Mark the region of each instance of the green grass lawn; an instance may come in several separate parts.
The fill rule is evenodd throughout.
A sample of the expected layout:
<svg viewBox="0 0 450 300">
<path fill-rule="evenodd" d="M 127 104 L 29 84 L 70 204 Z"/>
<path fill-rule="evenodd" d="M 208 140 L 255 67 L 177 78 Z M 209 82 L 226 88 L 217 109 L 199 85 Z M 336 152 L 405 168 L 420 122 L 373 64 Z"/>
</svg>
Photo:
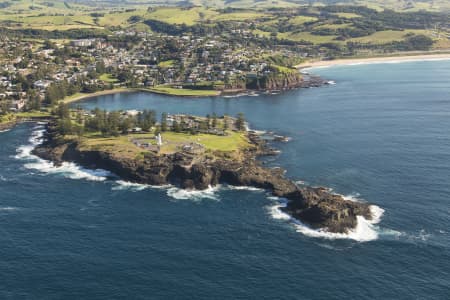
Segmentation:
<svg viewBox="0 0 450 300">
<path fill-rule="evenodd" d="M 219 92 L 214 90 L 202 90 L 182 89 L 174 88 L 166 86 L 158 86 L 151 88 L 147 89 L 148 91 L 158 93 L 177 96 L 182 96 L 199 97 L 216 96 L 220 93 Z"/>
<path fill-rule="evenodd" d="M 164 154 L 168 154 L 180 151 L 181 147 L 186 144 L 197 143 L 203 146 L 205 150 L 215 152 L 217 151 L 225 153 L 233 153 L 238 156 L 239 151 L 252 147 L 247 138 L 245 132 L 237 132 L 229 131 L 227 136 L 221 136 L 209 134 L 202 134 L 192 135 L 188 133 L 176 133 L 171 131 L 162 133 L 163 144 L 160 151 Z M 155 144 L 154 133 L 136 134 L 121 135 L 117 137 L 102 137 L 100 133 L 87 133 L 80 141 L 80 149 L 88 151 L 89 150 L 105 151 L 112 154 L 117 157 L 124 157 L 133 159 L 142 157 L 143 152 L 144 153 L 149 151 L 134 145 L 133 140 L 139 140 L 146 143 Z M 74 136 L 66 136 L 67 139 L 79 139 Z"/>
<path fill-rule="evenodd" d="M 105 74 L 100 75 L 99 78 L 101 80 L 108 83 L 117 83 L 119 80 L 116 78 L 115 78 L 110 74 L 105 73 Z"/>
<path fill-rule="evenodd" d="M 13 122 L 18 118 L 42 118 L 49 117 L 51 116 L 50 112 L 46 111 L 31 111 L 29 112 L 9 113 L 10 114 L 0 116 L 0 124 L 3 124 Z"/>
<path fill-rule="evenodd" d="M 244 148 L 249 147 L 248 141 L 244 133 L 238 132 L 229 132 L 229 135 L 225 136 L 221 136 L 208 134 L 202 134 L 194 135 L 183 133 L 167 132 L 162 133 L 163 145 L 165 141 L 169 144 L 171 143 L 181 144 L 198 143 L 204 146 L 207 150 L 227 152 L 240 150 Z"/>
<path fill-rule="evenodd" d="M 174 66 L 174 65 L 176 61 L 174 60 L 168 60 L 166 61 L 162 61 L 158 63 L 158 66 L 162 68 L 169 68 L 173 66 Z"/>
<path fill-rule="evenodd" d="M 50 117 L 51 115 L 51 113 L 47 111 L 31 111 L 27 112 L 20 112 L 16 114 L 17 117 L 22 118 L 41 118 Z"/>
<path fill-rule="evenodd" d="M 0 124 L 3 124 L 15 121 L 16 117 L 14 114 L 8 114 L 0 116 Z"/>
</svg>

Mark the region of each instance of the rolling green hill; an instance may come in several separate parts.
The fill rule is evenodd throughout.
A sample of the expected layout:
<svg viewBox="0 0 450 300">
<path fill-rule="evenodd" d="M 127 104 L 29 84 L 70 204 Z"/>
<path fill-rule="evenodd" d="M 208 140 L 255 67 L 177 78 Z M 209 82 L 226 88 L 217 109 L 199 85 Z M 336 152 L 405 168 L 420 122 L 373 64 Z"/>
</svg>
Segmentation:
<svg viewBox="0 0 450 300">
<path fill-rule="evenodd" d="M 206 28 L 229 26 L 249 30 L 256 35 L 267 38 L 275 38 L 296 43 L 309 43 L 315 45 L 329 44 L 344 45 L 350 42 L 377 45 L 406 41 L 413 35 L 423 35 L 434 40 L 434 49 L 448 49 L 450 32 L 450 25 L 448 15 L 442 13 L 419 11 L 411 7 L 406 11 L 381 10 L 380 6 L 372 7 L 375 2 L 387 7 L 395 6 L 401 10 L 403 1 L 383 0 L 349 0 L 345 2 L 365 4 L 373 8 L 336 5 L 322 6 L 316 1 L 309 1 L 316 6 L 303 5 L 307 0 L 201 0 L 177 1 L 177 6 L 166 5 L 176 1 L 138 0 L 128 1 L 102 0 L 19 0 L 7 0 L 0 4 L 0 28 L 20 30 L 44 30 L 48 31 L 78 29 L 90 29 L 112 31 L 119 29 L 138 29 L 142 31 L 153 31 L 171 34 L 179 34 L 194 26 Z M 418 8 L 437 9 L 439 3 L 450 5 L 450 1 L 435 0 L 431 2 L 424 0 L 409 1 Z M 248 7 L 256 4 L 256 8 L 219 8 L 225 6 Z M 325 0 L 319 3 L 340 3 L 345 1 Z"/>
<path fill-rule="evenodd" d="M 295 7 L 308 5 L 313 6 L 336 5 L 360 5 L 369 7 L 377 10 L 390 9 L 401 11 L 416 11 L 420 10 L 435 11 L 450 11 L 450 1 L 446 0 L 180 0 L 113 0 L 4 0 L 0 5 L 0 9 L 7 8 L 11 13 L 16 12 L 23 12 L 31 10 L 37 11 L 42 10 L 50 11 L 59 13 L 76 10 L 103 9 L 110 9 L 126 7 L 159 6 L 197 6 L 217 8 L 233 7 L 236 8 L 269 8 L 273 7 L 280 8 Z"/>
</svg>

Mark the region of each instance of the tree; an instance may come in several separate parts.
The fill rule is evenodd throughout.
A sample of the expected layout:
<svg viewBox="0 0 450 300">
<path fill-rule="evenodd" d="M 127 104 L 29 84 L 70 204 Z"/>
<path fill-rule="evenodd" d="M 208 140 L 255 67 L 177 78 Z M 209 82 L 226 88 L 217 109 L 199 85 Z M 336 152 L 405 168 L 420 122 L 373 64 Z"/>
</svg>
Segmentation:
<svg viewBox="0 0 450 300">
<path fill-rule="evenodd" d="M 132 118 L 128 117 L 123 119 L 122 119 L 119 126 L 119 130 L 124 134 L 128 133 L 129 129 L 130 131 L 133 125 L 133 121 Z"/>
<path fill-rule="evenodd" d="M 62 135 L 67 135 L 72 133 L 72 124 L 70 119 L 59 119 L 57 123 L 57 131 Z"/>
<path fill-rule="evenodd" d="M 4 115 L 8 114 L 9 110 L 11 106 L 11 101 L 0 101 L 0 115 Z"/>
<path fill-rule="evenodd" d="M 165 113 L 162 113 L 161 122 L 161 131 L 163 132 L 167 131 L 167 113 L 163 112 Z"/>
<path fill-rule="evenodd" d="M 58 106 L 56 110 L 56 113 L 59 118 L 63 119 L 70 118 L 70 111 L 68 105 L 61 102 Z"/>
<path fill-rule="evenodd" d="M 178 122 L 177 121 L 173 121 L 172 130 L 172 131 L 176 132 L 180 132 L 180 126 Z"/>
<path fill-rule="evenodd" d="M 103 61 L 100 61 L 96 63 L 96 73 L 101 74 L 106 73 L 106 69 L 105 65 Z"/>
<path fill-rule="evenodd" d="M 206 115 L 206 119 L 207 129 L 211 128 L 210 127 L 211 121 L 211 118 L 209 114 Z"/>
<path fill-rule="evenodd" d="M 238 130 L 241 131 L 245 130 L 245 118 L 243 113 L 239 113 L 236 120 L 235 125 Z"/>
<path fill-rule="evenodd" d="M 212 127 L 215 128 L 217 127 L 217 117 L 216 113 L 213 113 L 212 123 Z"/>
<path fill-rule="evenodd" d="M 228 130 L 229 127 L 227 118 L 224 116 L 223 127 L 224 131 Z"/>
</svg>

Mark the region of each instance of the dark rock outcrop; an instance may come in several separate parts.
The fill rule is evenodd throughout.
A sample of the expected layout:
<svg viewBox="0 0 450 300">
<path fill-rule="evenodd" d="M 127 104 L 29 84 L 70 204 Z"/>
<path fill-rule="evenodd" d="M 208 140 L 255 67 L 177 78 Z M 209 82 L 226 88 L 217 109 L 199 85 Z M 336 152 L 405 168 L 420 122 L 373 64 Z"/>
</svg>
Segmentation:
<svg viewBox="0 0 450 300">
<path fill-rule="evenodd" d="M 222 183 L 238 186 L 250 186 L 269 190 L 276 196 L 290 200 L 283 210 L 295 218 L 315 228 L 325 228 L 329 231 L 343 233 L 357 226 L 357 216 L 361 215 L 368 219 L 372 219 L 368 204 L 349 201 L 338 195 L 330 193 L 326 188 L 300 187 L 284 177 L 284 170 L 264 168 L 255 158 L 259 155 L 264 154 L 265 145 L 257 136 L 249 134 L 250 140 L 257 146 L 244 154 L 244 158 L 240 161 L 233 161 L 225 158 L 215 159 L 200 158 L 184 153 L 177 153 L 165 155 L 150 154 L 141 159 L 134 159 L 119 157 L 113 153 L 100 151 L 82 150 L 77 141 L 64 141 L 60 142 L 49 134 L 45 142 L 34 150 L 34 154 L 60 165 L 64 161 L 72 161 L 89 168 L 101 168 L 112 172 L 127 181 L 157 185 L 174 184 L 187 189 L 197 189 L 201 190 Z"/>
<path fill-rule="evenodd" d="M 0 124 L 0 131 L 8 130 L 15 126 L 17 123 L 17 121 L 10 121 L 12 122 L 7 122 Z"/>
<path fill-rule="evenodd" d="M 246 89 L 251 90 L 256 90 L 279 91 L 300 88 L 318 87 L 323 85 L 328 82 L 318 76 L 304 75 L 294 71 L 293 72 L 285 73 L 272 74 L 258 77 L 250 79 L 247 79 Z"/>
</svg>

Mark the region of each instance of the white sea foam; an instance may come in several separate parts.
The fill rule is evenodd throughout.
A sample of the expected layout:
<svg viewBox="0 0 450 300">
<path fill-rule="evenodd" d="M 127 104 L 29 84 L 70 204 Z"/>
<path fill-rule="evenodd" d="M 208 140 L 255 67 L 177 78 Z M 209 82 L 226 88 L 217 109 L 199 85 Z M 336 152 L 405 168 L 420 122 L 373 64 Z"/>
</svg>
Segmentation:
<svg viewBox="0 0 450 300">
<path fill-rule="evenodd" d="M 272 200 L 278 201 L 278 203 L 276 205 L 270 206 L 268 208 L 270 215 L 275 219 L 280 220 L 284 220 L 288 221 L 292 219 L 291 216 L 283 212 L 280 208 L 285 207 L 286 207 L 287 204 L 285 200 L 283 199 L 277 198 L 279 197 L 270 196 L 269 198 Z"/>
<path fill-rule="evenodd" d="M 105 170 L 97 169 L 93 170 L 84 168 L 75 164 L 76 163 L 65 162 L 60 166 L 55 166 L 52 162 L 39 158 L 31 153 L 33 149 L 43 141 L 43 137 L 45 130 L 42 125 L 37 125 L 29 140 L 30 144 L 21 146 L 17 150 L 16 159 L 29 161 L 24 164 L 24 168 L 37 170 L 40 172 L 45 173 L 60 174 L 68 178 L 75 179 L 84 179 L 94 181 L 104 181 L 108 177 L 113 175 Z"/>
<path fill-rule="evenodd" d="M 243 190 L 256 192 L 260 192 L 264 191 L 264 189 L 248 186 L 236 186 L 228 185 L 227 188 L 231 190 Z"/>
<path fill-rule="evenodd" d="M 370 221 L 371 224 L 378 224 L 381 220 L 381 219 L 384 214 L 385 210 L 380 207 L 375 205 L 372 205 L 369 207 L 371 212 L 372 218 Z"/>
<path fill-rule="evenodd" d="M 225 98 L 237 98 L 241 97 L 248 96 L 250 95 L 247 93 L 238 93 L 240 94 L 228 95 L 222 96 Z"/>
<path fill-rule="evenodd" d="M 10 129 L 6 129 L 4 130 L 0 130 L 0 133 L 4 133 L 10 131 Z"/>
<path fill-rule="evenodd" d="M 254 132 L 256 135 L 262 135 L 267 134 L 267 131 L 261 130 L 250 129 L 250 131 Z"/>
<path fill-rule="evenodd" d="M 35 162 L 27 163 L 24 166 L 25 168 L 30 169 L 38 170 L 39 172 L 51 174 L 60 174 L 67 178 L 74 179 L 83 179 L 93 181 L 105 181 L 108 177 L 113 176 L 110 172 L 100 169 L 86 169 L 74 163 L 70 162 L 63 162 L 61 166 L 56 166 L 52 163 L 48 161 L 42 159 L 36 158 Z"/>
<path fill-rule="evenodd" d="M 122 190 L 141 191 L 151 187 L 150 185 L 136 183 L 120 180 L 118 180 L 114 183 L 118 184 L 111 189 L 114 190 Z"/>
<path fill-rule="evenodd" d="M 20 209 L 16 207 L 4 206 L 2 207 L 0 207 L 0 212 L 5 212 L 16 211 Z"/>
<path fill-rule="evenodd" d="M 168 184 L 159 186 L 153 185 L 143 184 L 130 182 L 122 180 L 119 180 L 115 181 L 116 185 L 111 189 L 114 190 L 122 190 L 141 191 L 147 189 L 167 189 L 173 187 L 173 186 Z"/>
<path fill-rule="evenodd" d="M 276 204 L 268 207 L 268 211 L 272 218 L 279 220 L 287 221 L 293 224 L 298 232 L 310 237 L 328 239 L 334 240 L 335 239 L 351 239 L 360 242 L 372 241 L 378 239 L 379 235 L 379 231 L 375 224 L 379 223 L 384 212 L 383 208 L 373 205 L 370 206 L 370 210 L 372 215 L 372 220 L 368 220 L 361 216 L 357 216 L 357 225 L 355 229 L 351 230 L 347 233 L 335 233 L 329 232 L 325 229 L 314 229 L 287 214 L 280 209 L 281 208 L 286 206 L 286 200 L 275 197 L 268 197 L 272 200 L 276 200 Z"/>
<path fill-rule="evenodd" d="M 189 190 L 183 189 L 176 187 L 171 187 L 167 189 L 167 194 L 171 197 L 178 200 L 187 200 L 200 201 L 204 199 L 214 200 L 218 200 L 217 192 L 221 187 L 222 186 L 211 187 L 211 185 L 208 189 L 204 190 Z"/>
<path fill-rule="evenodd" d="M 431 236 L 431 234 L 426 232 L 426 230 L 425 229 L 421 229 L 417 237 L 416 238 L 422 241 L 427 241 Z"/>
<path fill-rule="evenodd" d="M 350 194 L 341 196 L 346 200 L 354 202 L 358 202 L 361 201 L 360 196 L 360 194 L 358 193 L 352 193 Z"/>
<path fill-rule="evenodd" d="M 299 181 L 295 181 L 295 184 L 300 185 L 307 185 L 307 182 L 306 182 L 302 180 L 297 180 Z"/>
</svg>

